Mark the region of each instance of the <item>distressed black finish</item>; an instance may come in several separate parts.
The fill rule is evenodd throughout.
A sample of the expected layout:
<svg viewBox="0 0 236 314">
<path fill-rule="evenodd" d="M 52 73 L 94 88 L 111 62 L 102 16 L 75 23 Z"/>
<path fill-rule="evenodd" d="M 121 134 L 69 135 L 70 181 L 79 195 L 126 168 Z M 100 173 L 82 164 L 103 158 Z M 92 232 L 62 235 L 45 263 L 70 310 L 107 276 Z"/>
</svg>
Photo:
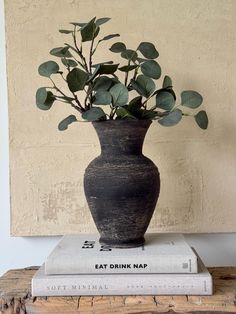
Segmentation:
<svg viewBox="0 0 236 314">
<path fill-rule="evenodd" d="M 84 185 L 85 193 L 89 207 L 98 230 L 101 236 L 100 243 L 113 247 L 123 247 L 128 248 L 142 245 L 144 242 L 144 235 L 151 219 L 159 195 L 160 185 L 159 173 L 157 168 L 152 161 L 142 154 L 142 148 L 145 135 L 151 123 L 150 120 L 129 121 L 125 120 L 110 120 L 101 122 L 92 122 L 99 137 L 101 148 L 101 155 L 96 158 L 90 163 L 86 169 L 84 179 Z"/>
</svg>

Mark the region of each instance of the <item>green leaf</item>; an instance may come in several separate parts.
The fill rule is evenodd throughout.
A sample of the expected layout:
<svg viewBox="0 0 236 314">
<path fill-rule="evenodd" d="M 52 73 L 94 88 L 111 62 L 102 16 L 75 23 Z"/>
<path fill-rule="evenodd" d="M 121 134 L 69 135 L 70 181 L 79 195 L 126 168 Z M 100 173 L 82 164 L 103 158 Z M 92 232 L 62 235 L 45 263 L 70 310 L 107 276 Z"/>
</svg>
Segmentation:
<svg viewBox="0 0 236 314">
<path fill-rule="evenodd" d="M 111 94 L 107 91 L 102 90 L 98 91 L 97 92 L 95 95 L 95 99 L 94 104 L 97 105 L 106 105 L 111 104 L 112 100 Z"/>
<path fill-rule="evenodd" d="M 69 89 L 73 92 L 79 91 L 84 89 L 86 82 L 89 76 L 89 74 L 80 69 L 76 68 L 75 68 L 67 74 L 67 81 Z"/>
<path fill-rule="evenodd" d="M 91 21 L 86 24 L 80 29 L 82 40 L 82 42 L 90 41 L 94 38 L 94 34 L 96 29 L 96 25 L 95 22 L 96 18 L 94 17 Z"/>
<path fill-rule="evenodd" d="M 65 47 L 61 47 L 53 48 L 50 52 L 51 55 L 58 57 L 70 57 L 68 58 L 72 57 L 71 53 L 69 52 L 69 48 L 71 47 L 67 46 Z"/>
<path fill-rule="evenodd" d="M 63 131 L 67 129 L 70 124 L 76 121 L 77 121 L 76 116 L 74 115 L 70 115 L 64 119 L 59 123 L 58 128 L 61 131 Z"/>
<path fill-rule="evenodd" d="M 151 78 L 155 79 L 159 79 L 161 75 L 161 69 L 159 64 L 154 60 L 149 60 L 141 64 L 141 70 L 143 74 Z"/>
<path fill-rule="evenodd" d="M 119 70 L 123 72 L 128 72 L 134 70 L 136 68 L 137 68 L 138 65 L 134 64 L 136 65 L 128 65 L 120 67 Z"/>
<path fill-rule="evenodd" d="M 120 53 L 124 51 L 126 51 L 126 45 L 124 43 L 120 42 L 117 42 L 115 43 L 111 46 L 110 51 L 114 52 L 115 53 Z"/>
<path fill-rule="evenodd" d="M 94 37 L 95 39 L 98 35 L 100 31 L 100 27 L 98 26 L 97 25 L 94 33 Z"/>
<path fill-rule="evenodd" d="M 133 61 L 134 62 L 137 58 L 138 56 L 136 51 L 130 49 L 126 49 L 128 50 L 122 51 L 121 56 L 122 58 Z"/>
<path fill-rule="evenodd" d="M 158 117 L 158 113 L 152 110 L 143 110 L 142 118 L 145 119 L 150 119 L 152 120 L 157 118 Z"/>
<path fill-rule="evenodd" d="M 64 34 L 68 34 L 73 33 L 73 30 L 70 30 L 60 29 L 59 32 Z"/>
<path fill-rule="evenodd" d="M 148 42 L 143 42 L 139 45 L 138 49 L 142 54 L 145 58 L 150 59 L 154 59 L 158 57 L 159 55 L 159 54 L 155 47 L 152 43 Z"/>
<path fill-rule="evenodd" d="M 96 121 L 101 119 L 104 120 L 106 116 L 104 111 L 99 107 L 94 107 L 82 113 L 82 118 L 88 121 Z"/>
<path fill-rule="evenodd" d="M 72 25 L 82 27 L 86 25 L 87 23 L 73 22 L 69 23 L 72 24 Z"/>
<path fill-rule="evenodd" d="M 100 40 L 99 41 L 99 42 L 109 40 L 113 38 L 118 37 L 121 35 L 119 34 L 111 34 L 109 35 L 108 35 L 104 37 Z"/>
<path fill-rule="evenodd" d="M 138 111 L 140 108 L 141 110 L 142 104 L 142 96 L 138 96 L 134 98 L 130 101 L 127 109 L 132 113 L 134 113 Z"/>
<path fill-rule="evenodd" d="M 207 130 L 208 124 L 208 117 L 206 112 L 202 110 L 203 111 L 199 111 L 194 117 L 196 122 L 200 128 L 205 130 L 206 128 Z"/>
<path fill-rule="evenodd" d="M 44 110 L 49 110 L 51 107 L 55 99 L 55 97 L 51 91 L 47 91 L 45 87 L 41 87 L 43 88 L 39 88 L 36 93 L 36 104 L 39 109 Z"/>
<path fill-rule="evenodd" d="M 69 59 L 61 58 L 62 63 L 66 66 L 69 67 L 76 67 L 78 65 L 77 62 L 72 59 Z"/>
<path fill-rule="evenodd" d="M 98 64 L 93 64 L 92 67 L 96 67 L 102 64 L 113 64 L 113 61 L 105 61 L 107 62 L 96 63 Z"/>
<path fill-rule="evenodd" d="M 116 110 L 117 118 L 118 119 L 126 119 L 137 120 L 137 118 L 125 108 L 124 107 L 120 107 Z"/>
<path fill-rule="evenodd" d="M 57 63 L 53 61 L 48 61 L 40 65 L 38 69 L 38 73 L 42 76 L 46 77 L 50 77 L 53 73 L 54 74 L 58 73 L 59 69 L 59 67 Z"/>
<path fill-rule="evenodd" d="M 97 74 L 113 74 L 117 69 L 119 65 L 120 64 L 100 64 L 99 67 Z"/>
<path fill-rule="evenodd" d="M 119 83 L 115 85 L 110 89 L 110 94 L 112 95 L 113 103 L 114 106 L 122 106 L 127 104 L 128 100 L 128 90 L 125 85 L 121 84 L 123 83 Z"/>
<path fill-rule="evenodd" d="M 136 81 L 132 79 L 131 82 L 131 86 L 141 95 L 147 98 L 148 97 L 153 93 L 155 89 L 155 85 L 154 81 L 150 78 L 144 75 L 139 75 L 136 80 Z"/>
<path fill-rule="evenodd" d="M 111 19 L 107 17 L 104 18 L 101 18 L 97 19 L 95 23 L 96 23 L 97 26 L 99 26 L 109 21 Z"/>
<path fill-rule="evenodd" d="M 175 105 L 175 100 L 172 94 L 168 92 L 164 91 L 160 91 L 156 96 L 156 107 L 166 110 L 172 110 Z"/>
<path fill-rule="evenodd" d="M 101 76 L 97 78 L 96 78 L 94 82 L 93 90 L 96 91 L 102 91 L 100 90 L 106 91 L 110 88 L 113 83 L 112 79 L 106 76 Z"/>
<path fill-rule="evenodd" d="M 183 91 L 181 94 L 181 105 L 184 106 L 194 109 L 199 107 L 202 104 L 203 100 L 202 96 L 197 92 L 196 91 L 188 90 L 187 91 Z"/>
<path fill-rule="evenodd" d="M 159 120 L 157 121 L 163 126 L 164 126 L 168 127 L 173 126 L 180 122 L 180 121 L 182 118 L 182 111 L 179 109 L 175 109 Z"/>
<path fill-rule="evenodd" d="M 170 77 L 169 76 L 165 76 L 164 78 L 162 87 L 165 88 L 171 88 L 172 86 L 172 81 Z"/>
</svg>

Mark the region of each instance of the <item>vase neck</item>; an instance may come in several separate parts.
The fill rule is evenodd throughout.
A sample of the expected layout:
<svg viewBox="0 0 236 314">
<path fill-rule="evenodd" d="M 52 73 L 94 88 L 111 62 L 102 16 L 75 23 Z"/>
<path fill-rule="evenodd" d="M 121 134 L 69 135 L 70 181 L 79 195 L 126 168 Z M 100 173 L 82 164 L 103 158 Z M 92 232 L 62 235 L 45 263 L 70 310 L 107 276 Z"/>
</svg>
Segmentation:
<svg viewBox="0 0 236 314">
<path fill-rule="evenodd" d="M 127 120 L 110 120 L 108 121 L 98 122 L 94 122 L 93 125 L 98 135 L 101 147 L 101 154 L 106 156 L 123 155 L 142 155 L 142 150 L 143 144 L 146 133 L 152 121 L 148 120 L 129 121 Z"/>
</svg>

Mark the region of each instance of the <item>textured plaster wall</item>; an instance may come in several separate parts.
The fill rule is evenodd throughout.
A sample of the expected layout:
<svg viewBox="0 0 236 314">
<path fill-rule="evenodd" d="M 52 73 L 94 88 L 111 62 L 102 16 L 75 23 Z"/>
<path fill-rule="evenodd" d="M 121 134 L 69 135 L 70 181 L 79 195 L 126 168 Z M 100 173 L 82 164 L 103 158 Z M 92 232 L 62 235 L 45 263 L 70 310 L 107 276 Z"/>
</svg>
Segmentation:
<svg viewBox="0 0 236 314">
<path fill-rule="evenodd" d="M 83 193 L 83 173 L 86 166 L 99 152 L 99 147 L 95 132 L 89 123 L 73 124 L 64 134 L 56 130 L 58 122 L 70 113 L 74 113 L 72 109 L 60 103 L 55 104 L 51 111 L 43 112 L 36 109 L 35 102 L 35 91 L 40 86 L 48 85 L 47 81 L 37 75 L 38 64 L 53 58 L 47 53 L 51 48 L 59 46 L 66 41 L 66 35 L 58 33 L 58 29 L 67 27 L 69 21 L 86 21 L 95 16 L 111 16 L 111 22 L 103 27 L 104 33 L 121 33 L 121 39 L 134 49 L 140 41 L 150 41 L 155 43 L 160 53 L 159 61 L 162 66 L 163 75 L 168 74 L 173 78 L 175 90 L 196 89 L 204 96 L 204 105 L 210 120 L 209 130 L 202 131 L 188 118 L 179 125 L 170 129 L 160 127 L 157 123 L 153 123 L 146 139 L 144 150 L 145 154 L 154 160 L 161 172 L 162 186 L 160 198 L 149 231 L 188 232 L 226 232 L 236 231 L 235 193 L 236 179 L 236 137 L 235 76 L 236 50 L 235 19 L 236 1 L 150 0 L 146 1 L 104 0 L 73 0 L 9 0 L 5 2 L 7 34 L 7 60 L 10 121 L 11 195 L 11 234 L 16 235 L 50 235 L 91 231 L 95 230 Z M 106 60 L 111 56 L 101 45 L 97 60 Z"/>
</svg>

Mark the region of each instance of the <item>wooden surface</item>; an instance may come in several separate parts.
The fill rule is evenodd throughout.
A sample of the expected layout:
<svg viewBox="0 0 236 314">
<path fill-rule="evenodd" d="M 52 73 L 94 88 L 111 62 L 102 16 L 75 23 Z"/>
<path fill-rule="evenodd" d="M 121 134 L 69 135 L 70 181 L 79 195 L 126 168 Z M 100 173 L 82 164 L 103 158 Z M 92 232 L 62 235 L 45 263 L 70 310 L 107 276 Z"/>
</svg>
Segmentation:
<svg viewBox="0 0 236 314">
<path fill-rule="evenodd" d="M 226 268 L 211 268 L 209 269 L 213 276 L 215 292 L 213 296 L 140 296 L 88 297 L 66 297 L 32 298 L 30 294 L 31 284 L 31 279 L 38 267 L 33 267 L 25 269 L 9 270 L 4 276 L 0 278 L 0 314 L 21 314 L 25 313 L 29 314 L 55 314 L 59 313 L 68 314 L 81 313 L 108 314 L 123 313 L 128 314 L 141 313 L 145 314 L 160 313 L 236 313 L 236 267 Z"/>
</svg>

